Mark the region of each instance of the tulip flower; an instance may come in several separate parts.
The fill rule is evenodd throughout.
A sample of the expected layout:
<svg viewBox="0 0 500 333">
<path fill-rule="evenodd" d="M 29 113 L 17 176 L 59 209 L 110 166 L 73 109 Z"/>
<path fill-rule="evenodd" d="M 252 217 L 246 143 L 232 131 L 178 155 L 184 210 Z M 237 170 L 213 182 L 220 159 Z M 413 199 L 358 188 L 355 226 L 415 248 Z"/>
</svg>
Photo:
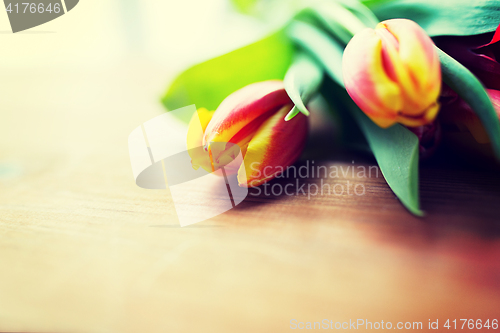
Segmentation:
<svg viewBox="0 0 500 333">
<path fill-rule="evenodd" d="M 439 96 L 441 85 L 441 74 L 440 63 L 437 52 L 432 41 L 422 28 L 412 21 L 405 19 L 391 19 L 378 24 L 375 29 L 368 28 L 361 31 L 353 37 L 345 49 L 342 63 L 345 87 L 350 96 L 363 112 L 382 128 L 386 128 L 396 123 L 400 123 L 410 127 L 416 127 L 431 123 L 437 115 L 440 106 L 437 100 Z"/>
<path fill-rule="evenodd" d="M 270 80 L 249 85 L 235 92 L 226 98 L 213 113 L 201 108 L 193 117 L 189 126 L 187 144 L 190 151 L 200 146 L 206 154 L 192 154 L 192 163 L 195 168 L 200 166 L 211 172 L 226 166 L 224 169 L 227 174 L 237 173 L 239 186 L 246 187 L 253 187 L 258 186 L 276 177 L 295 161 L 300 155 L 306 141 L 308 125 L 307 117 L 301 114 L 289 121 L 284 120 L 289 111 L 293 108 L 294 104 L 289 98 L 282 81 Z M 243 164 L 235 167 L 230 164 L 241 151 L 243 158 Z M 201 128 L 195 125 L 197 121 L 196 117 L 200 118 Z"/>
</svg>

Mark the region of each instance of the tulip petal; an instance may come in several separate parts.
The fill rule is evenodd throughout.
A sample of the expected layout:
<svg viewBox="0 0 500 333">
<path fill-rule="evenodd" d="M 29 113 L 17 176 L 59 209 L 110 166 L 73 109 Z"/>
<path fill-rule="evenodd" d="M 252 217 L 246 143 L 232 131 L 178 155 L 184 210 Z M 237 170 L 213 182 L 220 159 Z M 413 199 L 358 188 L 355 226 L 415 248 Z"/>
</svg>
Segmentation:
<svg viewBox="0 0 500 333">
<path fill-rule="evenodd" d="M 500 118 L 500 90 L 488 89 L 486 89 L 492 103 L 499 118 Z"/>
<path fill-rule="evenodd" d="M 394 19 L 380 23 L 378 27 L 384 27 L 393 36 L 398 40 L 399 44 L 397 55 L 391 57 L 391 62 L 395 68 L 398 83 L 402 87 L 401 91 L 405 97 L 404 114 L 415 116 L 423 114 L 430 107 L 434 104 L 440 93 L 441 81 L 441 75 L 439 57 L 430 38 L 420 26 L 411 20 L 403 19 Z"/>
<path fill-rule="evenodd" d="M 204 132 L 210 121 L 213 115 L 214 111 L 210 111 L 204 108 L 200 108 L 193 115 L 188 125 L 187 140 L 187 150 L 192 160 L 191 162 L 194 169 L 198 169 L 200 166 L 208 172 L 212 172 L 212 165 L 209 154 L 201 148 L 202 146 L 202 140 Z"/>
<path fill-rule="evenodd" d="M 480 47 L 484 47 L 492 45 L 500 41 L 500 25 L 499 25 L 496 30 L 493 36 L 491 41 L 487 44 Z"/>
<path fill-rule="evenodd" d="M 187 150 L 198 147 L 202 145 L 202 141 L 203 135 L 215 111 L 210 111 L 205 108 L 200 108 L 193 115 L 190 121 L 188 126 L 187 145 Z"/>
<path fill-rule="evenodd" d="M 204 150 L 201 144 L 204 132 L 214 113 L 214 111 L 209 111 L 204 108 L 200 108 L 193 115 L 188 126 L 187 145 L 188 152 L 191 158 L 192 167 L 196 170 L 200 167 L 209 172 L 222 176 L 222 172 L 218 171 L 223 166 L 227 175 L 229 175 L 237 173 L 239 166 L 234 162 L 241 150 L 238 145 L 229 143 L 214 143 L 209 151 Z M 247 142 L 250 140 L 248 137 Z M 216 155 L 215 159 L 213 155 Z"/>
<path fill-rule="evenodd" d="M 203 138 L 203 145 L 207 147 L 209 142 L 232 142 L 237 143 L 232 138 L 253 121 L 258 120 L 264 120 L 261 116 L 267 113 L 275 112 L 284 105 L 288 104 L 291 102 L 286 92 L 282 81 L 274 80 L 270 80 L 249 85 L 235 92 L 226 98 L 217 109 L 206 129 Z"/>
<path fill-rule="evenodd" d="M 396 122 L 396 113 L 402 108 L 403 103 L 399 86 L 390 78 L 384 67 L 382 51 L 382 40 L 373 29 L 365 29 L 353 37 L 344 52 L 343 61 L 343 73 L 345 86 L 350 96 L 361 109 L 375 122 L 381 127 L 388 127 Z"/>
<path fill-rule="evenodd" d="M 417 127 L 425 125 L 430 123 L 434 121 L 440 109 L 440 104 L 436 102 L 431 105 L 431 106 L 424 110 L 423 114 L 419 116 L 414 117 L 402 114 L 398 115 L 397 122 L 409 127 Z"/>
<path fill-rule="evenodd" d="M 289 104 L 282 108 L 261 125 L 249 143 L 244 159 L 244 168 L 240 168 L 238 175 L 238 182 L 241 187 L 253 187 L 258 186 L 274 178 L 282 172 L 296 160 L 300 155 L 305 144 L 308 128 L 307 116 L 299 114 L 288 122 L 284 120 L 285 116 L 292 108 L 294 104 Z"/>
</svg>

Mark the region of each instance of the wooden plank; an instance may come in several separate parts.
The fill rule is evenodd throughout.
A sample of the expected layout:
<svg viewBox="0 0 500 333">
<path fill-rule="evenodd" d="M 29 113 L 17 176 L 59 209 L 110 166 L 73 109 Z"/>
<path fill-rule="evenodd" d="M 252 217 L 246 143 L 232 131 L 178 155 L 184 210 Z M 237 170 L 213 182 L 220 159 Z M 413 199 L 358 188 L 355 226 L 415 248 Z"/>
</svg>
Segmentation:
<svg viewBox="0 0 500 333">
<path fill-rule="evenodd" d="M 365 186 L 365 195 L 274 196 L 250 196 L 237 208 L 210 220 L 184 228 L 178 227 L 169 191 L 139 189 L 134 184 L 128 158 L 127 137 L 132 129 L 163 111 L 156 99 L 167 75 L 145 65 L 128 65 L 97 72 L 73 73 L 39 70 L 22 76 L 13 71 L 4 74 L 0 86 L 3 93 L 0 130 L 0 331 L 116 332 L 281 332 L 290 330 L 290 320 L 306 321 L 367 319 L 373 321 L 422 321 L 425 329 L 429 320 L 498 318 L 500 299 L 500 250 L 497 203 L 500 198 L 500 177 L 494 172 L 476 172 L 440 163 L 422 167 L 422 208 L 428 213 L 425 219 L 414 218 L 401 206 L 381 177 L 363 178 L 349 176 L 324 180 L 331 185 L 346 185 L 348 181 Z M 325 146 L 310 150 L 308 158 L 328 167 L 370 166 L 374 161 L 365 156 L 329 153 L 328 128 L 319 128 L 312 142 L 324 142 Z M 301 179 L 301 184 L 318 183 L 317 179 Z M 281 179 L 271 184 L 285 184 L 295 179 Z"/>
</svg>

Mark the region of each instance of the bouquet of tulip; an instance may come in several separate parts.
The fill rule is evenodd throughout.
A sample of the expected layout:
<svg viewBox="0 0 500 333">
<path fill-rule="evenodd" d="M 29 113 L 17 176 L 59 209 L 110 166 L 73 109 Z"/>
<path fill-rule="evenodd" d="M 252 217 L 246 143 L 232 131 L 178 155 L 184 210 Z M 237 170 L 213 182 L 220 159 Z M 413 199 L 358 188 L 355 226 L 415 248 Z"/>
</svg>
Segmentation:
<svg viewBox="0 0 500 333">
<path fill-rule="evenodd" d="M 212 150 L 213 143 L 234 143 L 242 150 L 244 167 L 234 168 L 240 186 L 258 186 L 274 178 L 299 157 L 307 136 L 308 102 L 319 94 L 339 117 L 355 124 L 364 137 L 391 189 L 410 212 L 420 216 L 418 188 L 419 159 L 431 157 L 445 130 L 451 131 L 457 145 L 467 146 L 473 151 L 488 150 L 493 158 L 500 159 L 500 62 L 500 28 L 495 32 L 500 23 L 500 1 L 494 0 L 309 0 L 233 0 L 236 6 L 246 13 L 265 18 L 271 13 L 286 13 L 278 30 L 263 40 L 195 66 L 185 71 L 172 83 L 163 99 L 164 106 L 171 110 L 190 104 L 197 104 L 202 131 L 189 131 L 188 148 L 203 146 L 210 156 L 211 166 L 231 158 L 231 148 Z"/>
</svg>

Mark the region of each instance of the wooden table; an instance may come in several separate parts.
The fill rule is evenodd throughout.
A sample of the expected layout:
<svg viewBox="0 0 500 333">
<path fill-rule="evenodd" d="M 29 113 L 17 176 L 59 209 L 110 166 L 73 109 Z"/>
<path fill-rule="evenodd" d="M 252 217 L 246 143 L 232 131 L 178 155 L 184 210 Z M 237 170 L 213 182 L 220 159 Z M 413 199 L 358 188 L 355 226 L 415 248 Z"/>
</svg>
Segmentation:
<svg viewBox="0 0 500 333">
<path fill-rule="evenodd" d="M 0 159 L 0 331 L 55 332 L 289 332 L 292 318 L 300 322 L 330 320 L 334 323 L 360 319 L 376 322 L 422 322 L 425 332 L 430 319 L 443 325 L 446 319 L 500 319 L 500 233 L 498 213 L 500 198 L 500 176 L 494 172 L 476 172 L 444 162 L 423 166 L 421 174 L 421 196 L 426 218 L 414 218 L 399 203 L 381 177 L 365 179 L 349 177 L 327 181 L 334 183 L 356 182 L 365 185 L 366 194 L 362 196 L 275 196 L 251 196 L 235 209 L 212 219 L 186 228 L 179 228 L 169 191 L 163 190 L 143 190 L 133 183 L 126 139 L 131 130 L 164 111 L 157 100 L 170 74 L 159 70 L 153 65 L 119 62 L 110 68 L 72 71 L 52 68 L 4 71 L 1 78 Z M 330 153 L 333 143 L 319 131 L 312 142 L 323 142 L 324 146 L 309 149 L 310 158 L 329 166 L 368 165 L 375 163 L 370 157 Z"/>
</svg>

